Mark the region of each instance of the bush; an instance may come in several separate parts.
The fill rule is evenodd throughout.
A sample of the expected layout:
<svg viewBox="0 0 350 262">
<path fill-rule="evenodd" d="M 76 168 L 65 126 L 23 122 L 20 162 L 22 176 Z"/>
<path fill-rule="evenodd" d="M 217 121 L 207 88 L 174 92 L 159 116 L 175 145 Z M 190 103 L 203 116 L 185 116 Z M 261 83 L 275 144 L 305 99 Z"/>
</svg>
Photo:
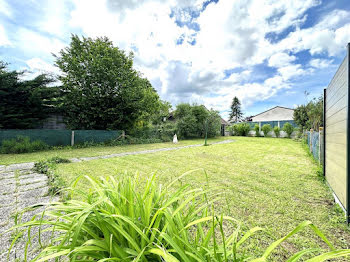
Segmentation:
<svg viewBox="0 0 350 262">
<path fill-rule="evenodd" d="M 256 137 L 260 137 L 260 128 L 258 124 L 255 124 L 254 129 Z"/>
<path fill-rule="evenodd" d="M 287 133 L 288 138 L 290 138 L 292 133 L 293 133 L 294 129 L 294 127 L 288 122 L 286 123 L 285 123 L 283 127 L 283 131 Z"/>
<path fill-rule="evenodd" d="M 250 129 L 250 125 L 247 123 L 238 123 L 240 124 L 235 124 L 233 125 L 234 135 L 239 136 L 247 136 L 249 133 Z"/>
<path fill-rule="evenodd" d="M 72 188 L 72 194 L 76 194 L 75 200 L 51 203 L 48 210 L 34 217 L 29 222 L 15 226 L 12 230 L 20 230 L 13 242 L 22 235 L 30 235 L 30 231 L 36 228 L 41 234 L 48 233 L 52 239 L 44 246 L 40 244 L 42 248 L 34 261 L 47 261 L 53 259 L 67 261 L 171 261 L 175 262 L 184 261 L 188 262 L 209 261 L 253 261 L 254 255 L 245 253 L 241 246 L 248 242 L 258 232 L 262 232 L 263 228 L 255 227 L 246 232 L 240 232 L 240 223 L 231 217 L 222 215 L 216 216 L 210 208 L 219 200 L 218 194 L 199 188 L 193 188 L 187 185 L 174 189 L 173 182 L 165 186 L 157 185 L 154 176 L 147 180 L 146 185 L 141 185 L 139 177 L 132 178 L 122 175 L 117 181 L 112 177 L 99 180 L 90 177 L 86 177 L 91 184 L 91 189 L 86 193 Z M 268 261 L 271 254 L 284 241 L 307 227 L 313 230 L 332 250 L 325 255 L 325 259 L 349 255 L 350 250 L 342 250 L 336 251 L 332 245 L 320 231 L 309 220 L 299 224 L 293 231 L 269 245 L 261 257 L 256 261 Z M 306 254 L 310 257 L 319 254 L 319 249 L 312 248 L 297 252 L 293 257 L 293 262 Z M 32 246 L 35 242 L 35 238 L 31 237 L 28 241 Z M 316 257 L 314 261 L 325 261 L 319 257 Z M 266 247 L 265 242 L 260 243 Z"/>
<path fill-rule="evenodd" d="M 275 134 L 275 135 L 277 138 L 280 137 L 280 128 L 277 126 L 275 126 L 273 130 Z"/>
<path fill-rule="evenodd" d="M 4 140 L 2 143 L 1 149 L 1 153 L 8 154 L 16 154 L 34 152 L 39 151 L 46 150 L 50 148 L 47 144 L 39 140 L 32 141 L 31 142 L 29 137 L 19 136 L 17 138 L 8 140 Z"/>
<path fill-rule="evenodd" d="M 60 193 L 65 186 L 65 184 L 62 178 L 54 172 L 54 170 L 57 164 L 62 163 L 68 163 L 72 162 L 68 159 L 63 158 L 59 157 L 52 157 L 52 158 L 34 163 L 34 165 L 33 170 L 38 173 L 45 174 L 47 175 L 48 179 L 49 189 L 49 193 L 53 195 Z"/>
<path fill-rule="evenodd" d="M 230 136 L 233 136 L 234 134 L 234 127 L 235 126 L 231 125 L 230 126 L 229 125 L 227 129 L 228 131 Z"/>
<path fill-rule="evenodd" d="M 272 131 L 272 128 L 270 124 L 264 124 L 261 129 L 262 129 L 263 132 L 265 137 L 267 137 L 269 132 Z"/>
</svg>

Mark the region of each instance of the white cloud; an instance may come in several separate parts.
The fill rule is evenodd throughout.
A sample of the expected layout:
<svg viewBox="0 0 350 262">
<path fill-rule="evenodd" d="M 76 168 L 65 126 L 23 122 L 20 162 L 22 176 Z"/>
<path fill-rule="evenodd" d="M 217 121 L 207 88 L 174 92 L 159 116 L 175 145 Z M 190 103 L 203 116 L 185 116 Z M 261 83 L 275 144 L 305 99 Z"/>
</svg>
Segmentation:
<svg viewBox="0 0 350 262">
<path fill-rule="evenodd" d="M 11 43 L 7 36 L 7 35 L 3 26 L 0 23 L 0 46 L 11 46 Z"/>
<path fill-rule="evenodd" d="M 68 29 L 67 24 L 67 20 L 69 16 L 69 12 L 67 8 L 68 0 L 61 0 L 59 1 L 44 1 L 41 8 L 42 10 L 43 17 L 38 21 L 37 26 L 40 30 L 46 32 L 50 34 L 55 35 L 62 37 L 66 34 Z"/>
<path fill-rule="evenodd" d="M 24 28 L 20 28 L 16 33 L 15 37 L 16 37 L 15 43 L 16 47 L 24 51 L 24 52 L 33 56 L 42 56 L 51 57 L 51 53 L 57 54 L 61 49 L 65 47 L 65 44 L 60 40 L 56 38 L 52 37 L 48 37 L 30 30 Z"/>
<path fill-rule="evenodd" d="M 12 17 L 12 11 L 9 6 L 5 0 L 0 0 L 0 13 L 3 14 L 8 17 Z"/>
<path fill-rule="evenodd" d="M 308 49 L 311 55 L 326 53 L 331 56 L 336 56 L 345 51 L 346 43 L 350 42 L 350 11 L 345 11 L 335 10 L 330 14 L 326 15 L 320 22 L 311 28 L 299 29 L 291 33 L 279 43 L 272 47 L 277 50 L 290 50 L 296 52 Z"/>
<path fill-rule="evenodd" d="M 306 72 L 302 67 L 300 64 L 292 64 L 294 65 L 290 65 L 284 66 L 279 68 L 278 71 L 281 75 L 283 80 L 286 81 L 294 77 L 306 74 Z"/>
<path fill-rule="evenodd" d="M 292 55 L 289 55 L 285 53 L 276 53 L 270 57 L 268 61 L 268 65 L 271 67 L 280 67 L 288 65 L 292 62 L 296 60 L 296 57 Z"/>
<path fill-rule="evenodd" d="M 315 68 L 320 69 L 327 68 L 331 66 L 333 62 L 333 60 L 323 59 L 311 59 L 309 63 L 310 65 L 311 66 Z"/>
<path fill-rule="evenodd" d="M 24 80 L 30 80 L 40 75 L 41 74 L 47 74 L 52 76 L 56 76 L 60 74 L 60 70 L 56 67 L 51 64 L 46 62 L 40 58 L 36 57 L 25 61 L 26 65 L 26 66 L 20 69 L 24 71 L 24 73 L 21 78 Z M 55 83 L 56 84 L 59 82 Z"/>
</svg>

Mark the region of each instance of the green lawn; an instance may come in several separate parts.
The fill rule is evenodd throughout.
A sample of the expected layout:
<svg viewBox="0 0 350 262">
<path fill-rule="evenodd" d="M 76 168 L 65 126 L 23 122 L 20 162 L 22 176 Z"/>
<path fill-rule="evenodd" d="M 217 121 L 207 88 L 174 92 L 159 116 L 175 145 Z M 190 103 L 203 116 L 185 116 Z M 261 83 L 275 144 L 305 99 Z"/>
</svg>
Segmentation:
<svg viewBox="0 0 350 262">
<path fill-rule="evenodd" d="M 204 184 L 206 180 L 203 170 L 207 172 L 211 186 L 219 186 L 225 194 L 225 199 L 215 207 L 217 211 L 230 215 L 243 222 L 245 228 L 256 226 L 266 227 L 267 232 L 254 238 L 246 248 L 259 255 L 262 249 L 258 247 L 265 247 L 277 238 L 283 236 L 304 220 L 310 220 L 324 232 L 327 237 L 339 248 L 350 248 L 350 238 L 349 231 L 346 226 L 344 216 L 335 205 L 329 189 L 317 174 L 318 167 L 308 155 L 300 143 L 289 139 L 257 138 L 234 137 L 235 142 L 228 144 L 214 145 L 206 147 L 189 148 L 172 151 L 97 160 L 77 163 L 61 164 L 57 167 L 57 171 L 68 184 L 80 175 L 105 176 L 113 175 L 117 177 L 121 175 L 131 175 L 138 173 L 142 176 L 149 176 L 155 172 L 158 174 L 160 183 L 164 183 L 190 170 L 201 169 L 184 178 L 183 182 L 199 186 Z M 286 257 L 295 252 L 304 248 L 318 246 L 320 242 L 311 230 L 306 230 L 284 243 L 271 260 L 276 261 L 284 261 Z M 157 144 L 155 145 L 129 146 L 118 148 L 104 148 L 105 152 L 113 153 L 117 150 L 134 151 L 157 147 L 171 146 L 171 144 Z M 102 150 L 102 148 L 75 150 L 73 151 L 83 155 L 90 154 L 98 154 L 97 150 Z M 66 157 L 73 156 L 72 151 L 66 151 Z M 192 143 L 197 141 L 187 141 L 182 143 Z"/>
<path fill-rule="evenodd" d="M 173 144 L 172 142 L 151 144 L 135 145 L 111 146 L 100 146 L 85 148 L 74 148 L 68 147 L 63 149 L 59 149 L 23 154 L 0 154 L 0 165 L 7 165 L 15 163 L 34 162 L 41 160 L 45 160 L 54 157 L 58 156 L 64 158 L 86 157 L 93 156 L 98 156 L 126 152 L 139 151 L 143 150 L 161 148 L 182 146 L 194 144 L 199 144 L 204 143 L 204 139 L 194 139 L 192 140 L 180 140 L 178 144 Z M 221 141 L 227 139 L 227 137 L 219 137 L 217 138 L 209 139 L 208 142 L 216 142 Z"/>
</svg>

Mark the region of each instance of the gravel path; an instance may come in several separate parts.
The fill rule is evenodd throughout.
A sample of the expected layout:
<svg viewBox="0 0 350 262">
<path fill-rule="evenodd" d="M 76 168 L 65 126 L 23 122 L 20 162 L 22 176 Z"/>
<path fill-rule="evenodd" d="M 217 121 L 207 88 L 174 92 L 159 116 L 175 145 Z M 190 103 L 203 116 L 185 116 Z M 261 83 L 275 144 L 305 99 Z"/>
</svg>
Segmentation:
<svg viewBox="0 0 350 262">
<path fill-rule="evenodd" d="M 5 232 L 15 225 L 16 217 L 21 216 L 21 222 L 29 221 L 34 215 L 42 212 L 44 207 L 39 208 L 21 214 L 27 207 L 43 203 L 48 203 L 51 201 L 57 201 L 58 197 L 53 198 L 49 194 L 48 180 L 47 175 L 35 173 L 32 169 L 35 163 L 22 163 L 5 166 L 0 165 L 0 261 L 7 261 L 8 250 L 15 235 L 10 232 Z M 202 144 L 191 145 L 165 148 L 154 149 L 132 152 L 119 153 L 101 156 L 74 158 L 69 160 L 73 162 L 87 161 L 97 159 L 104 159 L 132 155 L 147 154 L 164 151 L 178 150 L 179 149 L 204 146 Z M 24 258 L 25 240 L 25 236 L 17 241 L 10 254 L 9 261 L 20 261 Z M 35 254 L 35 247 L 31 247 L 29 253 L 28 262 Z M 234 140 L 227 140 L 211 144 L 223 144 L 232 143 Z M 35 230 L 32 230 L 32 235 L 36 233 Z M 34 239 L 33 243 L 37 242 Z M 45 235 L 43 238 L 45 242 Z"/>
<path fill-rule="evenodd" d="M 53 199 L 48 193 L 49 189 L 47 182 L 48 179 L 46 175 L 33 172 L 31 169 L 34 165 L 31 163 L 13 165 L 0 169 L 0 251 L 0 261 L 7 261 L 8 250 L 15 235 L 15 233 L 7 232 L 5 231 L 15 225 L 15 219 L 21 217 L 21 222 L 28 221 L 36 214 L 42 212 L 44 207 L 22 213 L 28 207 L 42 203 L 48 203 L 53 200 L 58 200 L 57 196 Z M 21 261 L 24 257 L 25 237 L 21 237 L 16 243 L 11 252 L 9 257 L 9 261 Z M 35 252 L 33 247 L 29 249 L 31 255 L 27 258 L 30 261 Z M 37 233 L 33 229 L 32 234 Z"/>
</svg>

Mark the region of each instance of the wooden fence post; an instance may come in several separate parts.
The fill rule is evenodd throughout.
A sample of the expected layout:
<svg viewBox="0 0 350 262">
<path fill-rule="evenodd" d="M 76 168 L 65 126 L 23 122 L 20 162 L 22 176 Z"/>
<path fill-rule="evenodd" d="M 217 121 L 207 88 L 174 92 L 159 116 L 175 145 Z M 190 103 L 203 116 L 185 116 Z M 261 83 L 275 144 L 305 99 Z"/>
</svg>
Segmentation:
<svg viewBox="0 0 350 262">
<path fill-rule="evenodd" d="M 72 131 L 71 136 L 71 146 L 74 146 L 74 141 L 75 139 L 74 134 L 75 136 L 74 132 L 75 131 Z"/>
<path fill-rule="evenodd" d="M 125 132 L 126 131 L 122 130 L 122 139 L 125 139 Z"/>
</svg>

